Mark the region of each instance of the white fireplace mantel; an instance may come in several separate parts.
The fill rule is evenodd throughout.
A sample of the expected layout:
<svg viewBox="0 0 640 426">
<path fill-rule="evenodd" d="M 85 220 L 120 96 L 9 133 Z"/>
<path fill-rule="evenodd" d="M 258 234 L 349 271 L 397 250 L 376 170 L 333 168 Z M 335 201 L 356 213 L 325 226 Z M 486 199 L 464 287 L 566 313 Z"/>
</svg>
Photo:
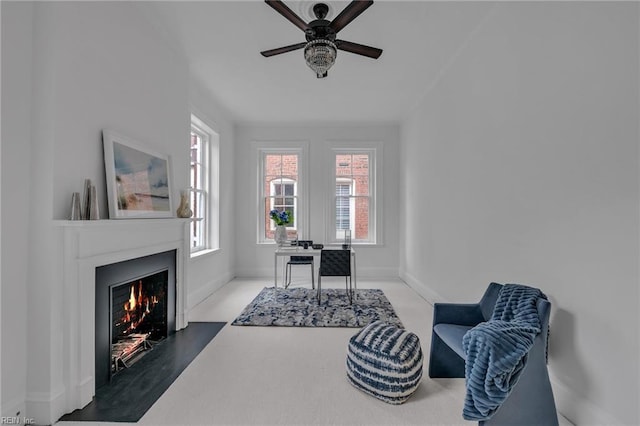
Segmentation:
<svg viewBox="0 0 640 426">
<path fill-rule="evenodd" d="M 63 414 L 85 407 L 91 401 L 95 393 L 95 273 L 96 267 L 176 249 L 176 331 L 187 326 L 187 288 L 185 267 L 189 254 L 189 243 L 188 239 L 189 219 L 173 219 L 129 219 L 86 221 L 54 221 L 60 231 L 59 236 L 63 255 L 63 266 L 61 288 L 63 295 L 60 303 L 65 306 L 53 307 L 64 312 L 62 336 L 64 397 L 58 399 Z"/>
</svg>

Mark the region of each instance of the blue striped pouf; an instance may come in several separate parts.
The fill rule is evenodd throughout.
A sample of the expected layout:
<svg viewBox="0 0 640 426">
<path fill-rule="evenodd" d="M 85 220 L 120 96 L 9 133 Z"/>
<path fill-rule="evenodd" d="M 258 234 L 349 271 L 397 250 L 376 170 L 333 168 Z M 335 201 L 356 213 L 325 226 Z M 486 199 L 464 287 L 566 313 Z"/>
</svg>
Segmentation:
<svg viewBox="0 0 640 426">
<path fill-rule="evenodd" d="M 419 339 L 415 334 L 380 321 L 376 321 L 366 326 L 349 340 L 346 366 L 348 379 L 355 387 L 379 399 L 391 404 L 402 404 L 414 393 L 418 386 L 422 376 L 423 356 Z"/>
</svg>

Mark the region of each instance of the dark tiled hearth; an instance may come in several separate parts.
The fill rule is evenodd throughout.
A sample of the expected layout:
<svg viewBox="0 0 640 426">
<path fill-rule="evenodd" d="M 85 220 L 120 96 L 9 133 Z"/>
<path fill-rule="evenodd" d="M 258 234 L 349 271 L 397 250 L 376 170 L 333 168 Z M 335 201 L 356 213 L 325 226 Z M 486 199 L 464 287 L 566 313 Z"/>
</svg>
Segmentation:
<svg viewBox="0 0 640 426">
<path fill-rule="evenodd" d="M 226 324 L 222 322 L 190 322 L 188 327 L 173 334 L 157 345 L 147 354 L 129 368 L 115 375 L 111 383 L 98 389 L 93 401 L 81 410 L 77 410 L 62 417 L 60 421 L 96 421 L 119 422 L 137 422 L 191 362 Z"/>
</svg>

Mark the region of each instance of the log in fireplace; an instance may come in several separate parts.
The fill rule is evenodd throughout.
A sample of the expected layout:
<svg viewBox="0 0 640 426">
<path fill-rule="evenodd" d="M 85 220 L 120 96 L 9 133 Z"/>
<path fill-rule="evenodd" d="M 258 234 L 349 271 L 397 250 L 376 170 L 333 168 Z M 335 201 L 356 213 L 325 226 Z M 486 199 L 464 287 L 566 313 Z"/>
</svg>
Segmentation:
<svg viewBox="0 0 640 426">
<path fill-rule="evenodd" d="M 96 389 L 108 383 L 115 374 L 139 360 L 153 345 L 175 331 L 176 257 L 175 249 L 170 251 L 107 265 L 96 268 L 96 288 L 95 355 Z"/>
<path fill-rule="evenodd" d="M 164 270 L 124 284 L 111 287 L 111 371 L 113 375 L 122 368 L 127 368 L 144 354 L 144 352 L 152 348 L 152 344 L 167 337 L 167 301 L 168 271 Z"/>
</svg>

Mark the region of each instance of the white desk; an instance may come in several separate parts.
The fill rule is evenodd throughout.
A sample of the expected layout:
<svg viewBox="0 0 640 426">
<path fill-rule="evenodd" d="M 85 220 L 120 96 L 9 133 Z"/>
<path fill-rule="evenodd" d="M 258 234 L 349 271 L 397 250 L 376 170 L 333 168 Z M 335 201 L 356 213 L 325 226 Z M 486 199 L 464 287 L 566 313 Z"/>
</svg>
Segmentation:
<svg viewBox="0 0 640 426">
<path fill-rule="evenodd" d="M 275 250 L 274 255 L 274 285 L 277 290 L 278 262 L 278 257 L 297 256 L 309 256 L 320 257 L 322 250 L 318 250 L 310 248 L 305 250 L 303 247 L 286 247 L 284 248 L 280 247 Z M 354 290 L 357 290 L 356 267 L 356 254 L 352 247 L 351 249 L 352 271 Z M 287 263 L 283 261 L 283 289 L 284 287 L 284 269 Z"/>
</svg>

